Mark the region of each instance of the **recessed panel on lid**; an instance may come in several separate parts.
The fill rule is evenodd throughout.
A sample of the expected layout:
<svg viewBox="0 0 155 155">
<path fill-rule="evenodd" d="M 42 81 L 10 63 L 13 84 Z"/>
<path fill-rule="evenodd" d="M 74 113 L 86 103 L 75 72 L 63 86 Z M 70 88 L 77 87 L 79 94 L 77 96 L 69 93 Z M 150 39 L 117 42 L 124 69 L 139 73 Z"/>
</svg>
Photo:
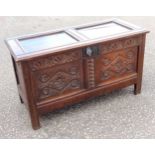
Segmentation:
<svg viewBox="0 0 155 155">
<path fill-rule="evenodd" d="M 114 22 L 110 22 L 106 23 L 93 26 L 86 27 L 82 28 L 77 28 L 76 30 L 81 34 L 86 37 L 90 39 L 94 39 L 102 37 L 107 37 L 105 36 L 113 35 L 126 32 L 131 31 L 132 29 L 116 23 Z"/>
<path fill-rule="evenodd" d="M 76 43 L 78 41 L 66 33 L 64 32 L 60 32 L 58 33 L 48 35 L 44 35 L 42 36 L 36 37 L 25 39 L 21 39 L 20 38 L 19 43 L 26 53 L 32 53 L 38 51 L 44 50 L 52 48 L 54 48 L 67 45 L 70 44 Z"/>
</svg>

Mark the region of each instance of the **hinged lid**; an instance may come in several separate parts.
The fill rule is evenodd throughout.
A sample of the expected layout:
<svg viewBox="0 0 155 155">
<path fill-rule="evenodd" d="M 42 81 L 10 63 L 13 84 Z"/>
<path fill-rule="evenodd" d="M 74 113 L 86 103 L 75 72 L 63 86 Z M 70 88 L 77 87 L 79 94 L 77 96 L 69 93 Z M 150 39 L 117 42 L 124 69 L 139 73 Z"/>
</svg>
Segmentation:
<svg viewBox="0 0 155 155">
<path fill-rule="evenodd" d="M 89 45 L 90 44 L 95 44 L 101 42 L 107 41 L 120 38 L 123 37 L 130 36 L 138 34 L 146 33 L 149 31 L 146 31 L 146 30 L 118 19 L 110 19 L 112 20 L 107 20 L 103 22 L 99 22 L 80 26 L 72 27 L 54 31 L 52 32 L 48 32 L 17 37 L 11 39 L 7 39 L 6 42 L 11 52 L 11 53 L 16 61 L 23 60 L 25 60 L 39 56 L 64 50 L 68 50 L 74 48 L 76 48 Z"/>
</svg>

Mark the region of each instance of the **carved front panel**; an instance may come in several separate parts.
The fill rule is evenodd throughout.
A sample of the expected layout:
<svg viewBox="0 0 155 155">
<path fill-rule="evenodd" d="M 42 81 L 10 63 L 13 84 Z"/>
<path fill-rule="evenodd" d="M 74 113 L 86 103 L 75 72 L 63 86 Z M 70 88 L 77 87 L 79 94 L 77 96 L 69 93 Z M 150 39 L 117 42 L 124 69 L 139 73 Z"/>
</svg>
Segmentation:
<svg viewBox="0 0 155 155">
<path fill-rule="evenodd" d="M 66 59 L 60 62 L 58 66 L 58 64 L 53 66 L 53 64 L 52 63 L 50 68 L 48 64 L 47 66 L 49 67 L 43 69 L 35 68 L 36 70 L 31 70 L 32 80 L 34 84 L 34 93 L 36 97 L 36 100 L 39 101 L 50 98 L 62 97 L 81 90 L 82 88 L 83 90 L 83 66 L 82 59 L 80 59 L 76 60 L 79 57 L 73 57 L 75 60 L 74 62 L 72 58 L 69 62 L 65 63 L 61 63 L 68 59 Z M 46 61 L 47 57 L 46 59 L 38 60 L 41 62 L 42 62 Z M 45 63 L 42 63 L 42 67 L 45 66 Z M 50 58 L 52 60 L 53 60 L 51 56 Z M 71 56 L 70 54 L 69 57 Z"/>
<path fill-rule="evenodd" d="M 104 83 L 105 81 L 112 80 L 119 78 L 121 78 L 126 75 L 131 74 L 136 72 L 137 58 L 138 47 L 133 47 L 131 48 L 127 48 L 122 50 L 116 51 L 114 51 L 110 53 L 102 55 L 96 62 L 95 72 L 96 74 L 96 78 L 97 84 Z"/>
</svg>

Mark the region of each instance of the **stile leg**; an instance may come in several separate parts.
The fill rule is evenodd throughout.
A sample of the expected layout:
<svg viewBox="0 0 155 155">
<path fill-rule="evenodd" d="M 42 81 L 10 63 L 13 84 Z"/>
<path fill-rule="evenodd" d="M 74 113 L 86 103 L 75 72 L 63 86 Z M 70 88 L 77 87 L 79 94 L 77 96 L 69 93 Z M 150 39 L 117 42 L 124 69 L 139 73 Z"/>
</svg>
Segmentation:
<svg viewBox="0 0 155 155">
<path fill-rule="evenodd" d="M 142 81 L 143 67 L 144 56 L 145 44 L 145 40 L 146 34 L 142 36 L 142 43 L 139 47 L 139 49 L 137 57 L 138 57 L 137 70 L 138 75 L 137 82 L 138 83 L 134 84 L 134 94 L 136 95 L 141 93 Z"/>
<path fill-rule="evenodd" d="M 12 61 L 14 69 L 15 77 L 17 85 L 17 86 L 20 85 L 19 77 L 18 76 L 17 69 L 15 61 L 13 57 L 11 57 L 12 59 Z M 20 100 L 22 104 L 24 103 L 20 95 L 19 96 Z"/>
<path fill-rule="evenodd" d="M 137 84 L 134 84 L 134 94 L 137 95 L 141 93 L 141 85 L 143 84 L 139 83 L 135 83 Z"/>
<path fill-rule="evenodd" d="M 24 103 L 22 97 L 20 95 L 19 97 L 22 105 Z"/>
<path fill-rule="evenodd" d="M 34 97 L 34 96 L 33 92 L 34 93 L 32 89 L 33 87 L 33 85 L 31 77 L 28 66 L 28 63 L 27 62 L 23 62 L 22 65 L 23 74 L 25 85 L 27 99 L 26 103 L 28 106 L 28 108 L 31 120 L 32 128 L 35 130 L 39 129 L 41 127 L 40 124 L 39 117 L 39 113 L 37 108 L 36 101 Z"/>
<path fill-rule="evenodd" d="M 34 110 L 30 112 L 31 121 L 32 127 L 35 131 L 36 130 L 40 128 L 41 127 L 40 124 L 38 112 L 35 110 Z"/>
</svg>

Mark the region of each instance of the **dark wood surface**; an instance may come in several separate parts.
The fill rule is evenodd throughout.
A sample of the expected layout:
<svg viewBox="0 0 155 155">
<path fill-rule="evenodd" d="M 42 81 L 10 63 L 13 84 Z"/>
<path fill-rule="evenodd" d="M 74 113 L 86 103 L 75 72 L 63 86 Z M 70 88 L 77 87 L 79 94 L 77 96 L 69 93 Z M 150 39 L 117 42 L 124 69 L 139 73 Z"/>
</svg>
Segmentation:
<svg viewBox="0 0 155 155">
<path fill-rule="evenodd" d="M 39 41 L 39 47 L 37 47 L 37 43 L 32 41 L 35 38 L 39 39 L 40 34 L 26 37 L 21 37 L 6 41 L 12 55 L 12 59 L 21 101 L 26 105 L 30 114 L 33 129 L 37 129 L 40 128 L 39 116 L 45 113 L 71 105 L 84 100 L 98 96 L 111 91 L 129 86 L 134 84 L 134 93 L 139 94 L 141 90 L 143 66 L 145 43 L 145 38 L 147 31 L 136 27 L 125 22 L 118 22 L 120 27 L 124 25 L 123 29 L 129 28 L 127 32 L 122 31 L 122 35 L 113 36 L 105 38 L 95 39 L 90 39 L 80 34 L 75 30 L 84 26 L 75 27 L 74 30 L 67 30 L 66 33 L 77 39 L 73 46 L 68 45 L 65 47 L 58 48 L 56 51 L 54 48 L 49 51 L 40 51 L 36 52 L 32 46 L 36 46 L 39 50 L 40 47 L 46 47 L 44 42 L 50 46 L 51 42 L 47 40 Z M 25 46 L 27 47 L 27 51 L 32 51 L 28 54 L 23 50 L 25 50 L 20 44 L 21 39 L 27 40 Z M 50 33 L 41 34 L 44 35 L 51 35 L 51 31 Z M 89 26 L 87 24 L 84 28 Z"/>
</svg>

